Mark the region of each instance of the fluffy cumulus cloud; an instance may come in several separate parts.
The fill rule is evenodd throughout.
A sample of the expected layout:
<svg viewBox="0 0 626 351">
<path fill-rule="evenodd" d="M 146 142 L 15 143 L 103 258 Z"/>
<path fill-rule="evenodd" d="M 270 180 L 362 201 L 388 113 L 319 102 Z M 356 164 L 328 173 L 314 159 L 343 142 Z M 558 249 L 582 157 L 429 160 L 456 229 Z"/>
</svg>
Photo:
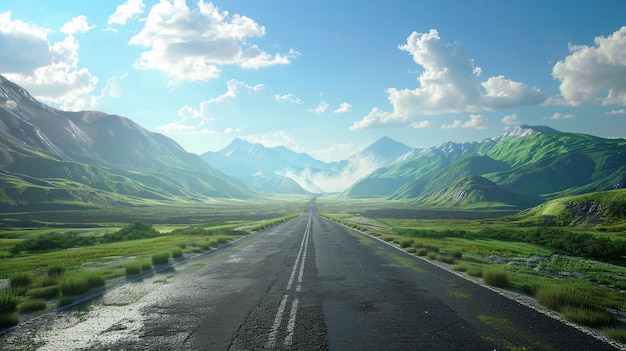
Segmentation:
<svg viewBox="0 0 626 351">
<path fill-rule="evenodd" d="M 501 122 L 507 126 L 512 126 L 520 124 L 520 122 L 517 114 L 515 113 L 511 115 L 506 115 L 506 116 L 502 118 Z"/>
<path fill-rule="evenodd" d="M 565 114 L 557 112 L 558 113 L 555 113 L 551 116 L 546 119 L 556 120 L 571 119 L 575 118 L 575 115 L 573 114 Z"/>
<path fill-rule="evenodd" d="M 298 53 L 292 50 L 287 54 L 268 54 L 255 45 L 249 44 L 250 39 L 261 37 L 265 34 L 265 28 L 248 17 L 236 14 L 231 16 L 225 11 L 221 11 L 211 3 L 206 3 L 202 0 L 197 3 L 197 8 L 189 8 L 184 0 L 167 1 L 163 0 L 150 9 L 141 31 L 130 39 L 130 44 L 146 47 L 150 49 L 142 52 L 140 57 L 135 63 L 136 68 L 162 71 L 174 81 L 206 81 L 219 77 L 221 70 L 219 66 L 233 64 L 245 68 L 253 69 L 280 64 L 288 64 Z"/>
<path fill-rule="evenodd" d="M 595 46 L 577 45 L 569 45 L 571 54 L 561 61 L 557 62 L 553 68 L 553 77 L 560 81 L 560 90 L 562 99 L 564 103 L 575 106 L 591 103 L 600 103 L 604 105 L 626 105 L 626 25 L 607 37 L 598 37 L 594 39 Z"/>
<path fill-rule="evenodd" d="M 402 126 L 411 124 L 411 117 L 418 115 L 431 115 L 448 113 L 473 112 L 484 110 L 493 110 L 542 103 L 546 97 L 539 89 L 499 76 L 482 80 L 480 76 L 482 72 L 481 68 L 475 66 L 473 60 L 469 58 L 460 44 L 442 41 L 437 30 L 432 29 L 427 33 L 413 32 L 407 39 L 406 44 L 400 45 L 399 49 L 412 55 L 414 61 L 424 69 L 418 78 L 419 87 L 412 89 L 404 89 L 388 88 L 387 95 L 394 110 L 387 112 L 375 108 L 360 121 L 355 122 L 351 128 L 353 130 L 386 126 Z"/>
<path fill-rule="evenodd" d="M 465 121 L 458 120 L 454 120 L 451 124 L 442 125 L 442 128 L 446 129 L 465 128 L 469 128 L 479 130 L 486 129 L 487 127 L 486 122 L 487 124 L 487 120 L 484 116 L 477 114 L 471 114 L 469 120 Z"/>
<path fill-rule="evenodd" d="M 347 103 L 348 102 L 344 102 L 340 104 L 339 108 L 338 108 L 332 112 L 337 113 L 344 113 L 349 112 L 353 109 L 352 108 L 351 104 Z"/>
<path fill-rule="evenodd" d="M 91 74 L 87 68 L 78 68 L 78 53 L 79 45 L 73 34 L 88 32 L 92 27 L 84 16 L 79 16 L 66 23 L 61 27 L 61 31 L 68 35 L 61 41 L 52 44 L 48 40 L 47 34 L 50 30 L 12 18 L 11 12 L 0 13 L 0 73 L 9 79 L 24 87 L 36 97 L 57 105 L 62 109 L 73 110 L 83 109 L 89 106 L 89 94 L 95 89 L 98 79 Z"/>
<path fill-rule="evenodd" d="M 314 112 L 318 114 L 320 114 L 326 112 L 329 107 L 329 105 L 326 101 L 322 101 L 320 102 L 319 102 L 315 109 L 311 110 Z"/>
<path fill-rule="evenodd" d="M 145 10 L 145 6 L 142 0 L 128 0 L 117 7 L 115 13 L 108 17 L 108 23 L 109 25 L 113 24 L 124 25 L 131 19 L 136 16 L 143 13 Z"/>
<path fill-rule="evenodd" d="M 77 33 L 85 33 L 89 31 L 96 26 L 90 26 L 88 22 L 87 17 L 83 15 L 74 18 L 70 21 L 65 23 L 59 30 L 63 33 L 69 35 Z"/>
</svg>

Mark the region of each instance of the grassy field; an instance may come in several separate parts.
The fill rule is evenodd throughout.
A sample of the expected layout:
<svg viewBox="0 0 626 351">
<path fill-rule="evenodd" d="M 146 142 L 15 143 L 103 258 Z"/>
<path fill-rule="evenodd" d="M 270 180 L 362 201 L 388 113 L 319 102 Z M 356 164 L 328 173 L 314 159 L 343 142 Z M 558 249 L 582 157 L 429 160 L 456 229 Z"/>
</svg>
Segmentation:
<svg viewBox="0 0 626 351">
<path fill-rule="evenodd" d="M 555 311 L 571 322 L 606 331 L 606 335 L 618 341 L 624 342 L 626 309 L 626 259 L 623 248 L 626 240 L 623 232 L 580 227 L 554 228 L 532 227 L 520 227 L 512 224 L 512 220 L 501 212 L 485 213 L 463 212 L 459 217 L 459 211 L 451 212 L 436 210 L 407 208 L 407 202 L 385 202 L 382 208 L 370 200 L 348 200 L 321 198 L 318 202 L 318 210 L 327 217 L 348 226 L 395 244 L 409 253 L 435 261 L 455 271 L 480 280 L 485 284 L 506 289 L 533 297 L 544 307 Z M 594 256 L 602 256 L 614 246 L 620 247 L 610 259 L 602 259 Z M 595 244 L 601 249 L 597 251 L 592 249 Z"/>
<path fill-rule="evenodd" d="M 1 214 L 0 237 L 0 328 L 11 326 L 22 320 L 59 306 L 72 303 L 74 296 L 84 294 L 93 289 L 105 287 L 108 281 L 114 278 L 147 272 L 160 265 L 164 265 L 191 255 L 205 251 L 254 231 L 264 229 L 293 218 L 301 213 L 310 199 L 305 197 L 268 197 L 256 202 L 247 202 L 227 200 L 191 205 L 179 203 L 137 208 L 104 208 L 81 211 L 67 211 Z"/>
</svg>

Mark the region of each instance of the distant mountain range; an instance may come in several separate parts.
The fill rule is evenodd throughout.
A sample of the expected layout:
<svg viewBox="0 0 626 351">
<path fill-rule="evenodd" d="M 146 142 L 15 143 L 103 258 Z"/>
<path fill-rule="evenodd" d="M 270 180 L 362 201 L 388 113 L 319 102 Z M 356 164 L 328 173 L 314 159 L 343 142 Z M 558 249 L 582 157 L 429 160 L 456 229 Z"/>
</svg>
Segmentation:
<svg viewBox="0 0 626 351">
<path fill-rule="evenodd" d="M 0 76 L 0 208 L 17 208 L 26 206 L 32 208 L 83 206 L 87 204 L 127 204 L 140 203 L 150 200 L 164 201 L 175 200 L 195 201 L 209 197 L 225 197 L 246 198 L 253 194 L 249 188 L 208 165 L 200 156 L 187 152 L 172 140 L 160 134 L 149 132 L 129 119 L 123 117 L 96 112 L 66 112 L 51 108 L 37 101 L 24 89 Z"/>
<path fill-rule="evenodd" d="M 127 118 L 93 111 L 65 112 L 47 106 L 37 101 L 20 87 L 0 76 L 0 210 L 70 208 L 103 205 L 146 205 L 156 201 L 203 201 L 214 197 L 248 199 L 260 193 L 303 194 L 335 192 L 344 197 L 361 198 L 368 197 L 406 201 L 415 205 L 442 208 L 492 208 L 525 209 L 554 199 L 615 189 L 626 188 L 626 140 L 602 138 L 584 134 L 560 132 L 545 126 L 518 126 L 496 137 L 478 142 L 462 143 L 448 142 L 436 147 L 415 149 L 386 137 L 381 139 L 345 160 L 337 162 L 324 162 L 283 147 L 268 147 L 238 139 L 219 152 L 208 152 L 200 156 L 188 152 L 166 136 L 148 131 Z"/>
<path fill-rule="evenodd" d="M 470 208 L 481 207 L 500 207 L 525 208 L 560 197 L 622 188 L 626 187 L 626 139 L 607 139 L 583 134 L 559 132 L 548 127 L 523 125 L 516 127 L 496 138 L 470 143 L 445 143 L 441 146 L 425 149 L 389 166 L 378 169 L 354 184 L 342 194 L 347 197 L 383 197 L 393 199 L 410 199 L 416 204 L 429 206 Z"/>
<path fill-rule="evenodd" d="M 355 181 L 376 169 L 393 163 L 414 152 L 415 150 L 390 138 L 384 137 L 346 160 L 338 162 L 324 162 L 313 158 L 307 154 L 294 152 L 282 146 L 276 147 L 266 147 L 262 145 L 237 139 L 220 151 L 203 153 L 202 157 L 209 163 L 225 173 L 242 181 L 256 191 L 274 193 L 312 193 L 335 192 L 344 190 Z"/>
</svg>

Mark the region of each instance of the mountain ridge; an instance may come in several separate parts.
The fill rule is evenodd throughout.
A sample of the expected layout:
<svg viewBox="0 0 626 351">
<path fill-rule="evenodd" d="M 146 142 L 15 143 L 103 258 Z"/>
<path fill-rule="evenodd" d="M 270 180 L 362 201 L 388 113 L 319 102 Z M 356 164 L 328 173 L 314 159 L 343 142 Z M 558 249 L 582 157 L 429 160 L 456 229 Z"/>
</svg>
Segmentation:
<svg viewBox="0 0 626 351">
<path fill-rule="evenodd" d="M 249 189 L 209 165 L 197 155 L 186 152 L 179 144 L 163 135 L 148 131 L 128 118 L 94 111 L 68 112 L 52 108 L 34 99 L 27 91 L 0 75 L 0 202 L 10 206 L 32 206 L 36 203 L 53 205 L 62 202 L 73 202 L 77 204 L 136 203 L 146 198 L 168 201 L 198 199 L 212 197 L 227 197 L 248 198 L 253 194 Z"/>
</svg>

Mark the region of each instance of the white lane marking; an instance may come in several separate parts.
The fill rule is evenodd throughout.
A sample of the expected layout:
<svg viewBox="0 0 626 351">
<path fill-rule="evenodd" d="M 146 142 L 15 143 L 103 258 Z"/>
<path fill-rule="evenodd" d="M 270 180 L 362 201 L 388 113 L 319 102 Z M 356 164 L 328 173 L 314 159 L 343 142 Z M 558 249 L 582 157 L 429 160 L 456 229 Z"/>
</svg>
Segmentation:
<svg viewBox="0 0 626 351">
<path fill-rule="evenodd" d="M 286 290 L 290 290 L 293 284 L 298 265 L 300 262 L 300 257 L 306 257 L 306 249 L 308 246 L 308 239 L 310 230 L 312 215 L 310 215 L 305 231 L 303 239 L 301 243 L 299 251 L 291 273 L 290 278 L 287 285 Z M 299 277 L 299 283 L 302 283 L 302 278 L 304 262 L 304 258 L 303 258 L 300 272 Z M 304 252 L 304 256 L 303 255 Z"/>
<path fill-rule="evenodd" d="M 298 264 L 300 268 L 298 276 L 298 284 L 296 288 L 297 293 L 301 291 L 301 286 L 303 278 L 304 266 L 310 233 L 312 218 L 312 214 L 310 214 L 302 241 L 286 288 L 287 291 L 292 288 L 296 273 L 298 270 Z M 271 332 L 270 332 L 266 348 L 271 349 L 275 346 L 278 332 L 281 326 L 283 317 L 289 296 L 288 294 L 284 294 L 281 301 L 275 317 Z M 296 322 L 297 313 L 299 302 L 298 298 L 295 298 L 291 306 L 287 328 L 287 335 L 282 344 L 286 346 L 291 346 Z"/>
<path fill-rule="evenodd" d="M 276 341 L 276 334 L 277 334 L 282 321 L 282 318 L 286 305 L 289 295 L 283 295 L 282 299 L 279 306 L 269 337 L 267 344 L 267 349 L 272 349 Z"/>
<path fill-rule="evenodd" d="M 296 321 L 297 312 L 298 308 L 299 301 L 298 298 L 295 298 L 292 304 L 289 321 L 288 320 L 287 331 L 287 335 L 283 343 L 284 346 L 290 346 L 292 345 L 293 337 Z"/>
</svg>

